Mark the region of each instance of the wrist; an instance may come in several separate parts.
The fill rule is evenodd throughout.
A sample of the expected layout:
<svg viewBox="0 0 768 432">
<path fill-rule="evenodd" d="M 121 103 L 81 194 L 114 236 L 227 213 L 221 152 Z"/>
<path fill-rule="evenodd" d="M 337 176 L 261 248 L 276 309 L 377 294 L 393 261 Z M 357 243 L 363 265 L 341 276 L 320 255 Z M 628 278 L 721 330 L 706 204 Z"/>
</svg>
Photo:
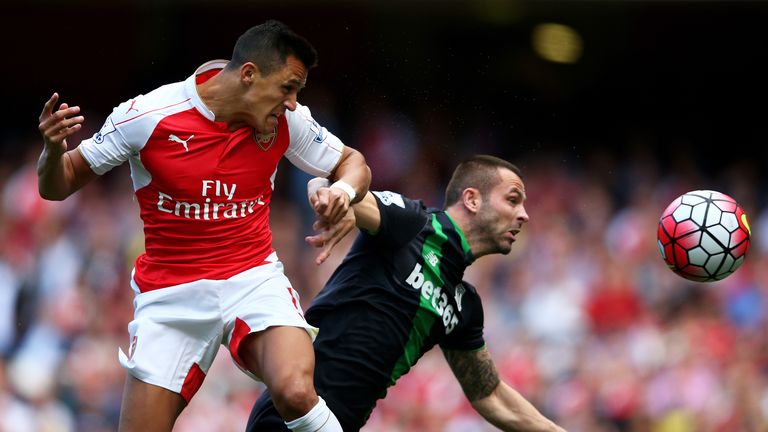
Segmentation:
<svg viewBox="0 0 768 432">
<path fill-rule="evenodd" d="M 319 188 L 324 187 L 330 187 L 328 179 L 320 177 L 315 177 L 309 181 L 307 185 L 308 197 L 309 198 L 313 197 L 316 193 Z"/>
<path fill-rule="evenodd" d="M 337 181 L 330 185 L 330 188 L 335 188 L 343 190 L 350 198 L 350 203 L 353 202 L 356 196 L 356 191 L 352 186 L 345 182 L 341 180 L 337 180 Z"/>
</svg>

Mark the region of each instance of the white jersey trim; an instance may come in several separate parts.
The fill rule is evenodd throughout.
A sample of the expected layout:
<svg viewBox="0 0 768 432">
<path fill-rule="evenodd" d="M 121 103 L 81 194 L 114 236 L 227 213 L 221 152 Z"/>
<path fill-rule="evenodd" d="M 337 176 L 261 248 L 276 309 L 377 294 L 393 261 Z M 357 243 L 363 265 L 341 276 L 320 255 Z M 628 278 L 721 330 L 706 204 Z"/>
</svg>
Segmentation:
<svg viewBox="0 0 768 432">
<path fill-rule="evenodd" d="M 226 60 L 212 60 L 201 65 L 191 76 L 186 79 L 184 84 L 186 89 L 186 93 L 192 98 L 192 103 L 199 112 L 210 121 L 215 121 L 215 113 L 206 106 L 200 97 L 197 91 L 197 85 L 196 80 L 197 76 L 208 71 L 218 69 L 222 69 L 227 65 L 228 61 Z"/>
<path fill-rule="evenodd" d="M 312 117 L 309 108 L 298 103 L 296 110 L 285 113 L 291 138 L 285 156 L 289 161 L 302 170 L 314 176 L 327 177 L 333 172 L 340 160 L 344 147 L 343 142 L 325 128 L 319 125 Z"/>
</svg>

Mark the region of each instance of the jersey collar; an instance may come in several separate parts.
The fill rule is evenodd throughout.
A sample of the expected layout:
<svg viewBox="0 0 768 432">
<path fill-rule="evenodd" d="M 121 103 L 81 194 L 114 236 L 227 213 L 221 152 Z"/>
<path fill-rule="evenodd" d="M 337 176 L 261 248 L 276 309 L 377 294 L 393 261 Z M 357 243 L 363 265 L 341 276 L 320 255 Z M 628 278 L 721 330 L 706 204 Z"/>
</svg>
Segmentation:
<svg viewBox="0 0 768 432">
<path fill-rule="evenodd" d="M 446 216 L 453 226 L 460 239 L 461 246 L 466 258 L 468 265 L 475 261 L 475 258 L 471 250 L 468 242 L 463 232 L 456 222 L 447 211 L 442 211 Z"/>
<path fill-rule="evenodd" d="M 186 79 L 184 84 L 186 93 L 190 98 L 191 102 L 198 112 L 211 121 L 215 121 L 215 114 L 205 105 L 197 91 L 197 86 L 198 82 L 203 82 L 221 70 L 229 62 L 226 60 L 213 60 L 205 63 L 196 69 L 193 75 L 192 75 Z"/>
</svg>

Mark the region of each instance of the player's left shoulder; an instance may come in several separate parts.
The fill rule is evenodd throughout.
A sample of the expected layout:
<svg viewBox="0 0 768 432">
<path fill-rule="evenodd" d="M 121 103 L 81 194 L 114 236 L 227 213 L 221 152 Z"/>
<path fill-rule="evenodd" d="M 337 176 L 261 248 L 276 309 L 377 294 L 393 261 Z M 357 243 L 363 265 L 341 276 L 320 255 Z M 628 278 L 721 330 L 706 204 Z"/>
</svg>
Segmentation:
<svg viewBox="0 0 768 432">
<path fill-rule="evenodd" d="M 298 137 L 300 141 L 304 142 L 325 143 L 341 149 L 342 145 L 340 141 L 324 127 L 319 124 L 313 117 L 308 107 L 297 103 L 296 109 L 292 111 L 286 111 L 285 117 L 287 122 L 288 130 L 291 137 Z"/>
<path fill-rule="evenodd" d="M 394 205 L 403 209 L 407 208 L 406 207 L 404 197 L 400 194 L 396 192 L 388 191 L 371 191 L 372 193 L 378 200 L 383 206 L 387 206 Z"/>
<path fill-rule="evenodd" d="M 371 191 L 376 198 L 380 209 L 390 212 L 401 214 L 412 214 L 417 217 L 426 219 L 430 217 L 430 208 L 427 207 L 422 200 L 410 198 L 397 192 L 389 191 Z"/>
<path fill-rule="evenodd" d="M 319 124 L 313 118 L 310 110 L 307 106 L 297 103 L 296 109 L 291 111 L 290 110 L 286 111 L 285 116 L 288 125 L 291 130 L 297 129 L 316 128 L 320 128 Z"/>
</svg>

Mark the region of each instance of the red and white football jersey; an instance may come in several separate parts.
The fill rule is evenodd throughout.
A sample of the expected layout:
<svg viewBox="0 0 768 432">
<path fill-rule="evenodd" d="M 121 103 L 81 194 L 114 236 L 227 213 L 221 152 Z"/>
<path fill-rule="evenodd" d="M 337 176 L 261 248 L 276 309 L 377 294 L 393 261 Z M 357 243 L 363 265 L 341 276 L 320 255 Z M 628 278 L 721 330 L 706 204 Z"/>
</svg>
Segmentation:
<svg viewBox="0 0 768 432">
<path fill-rule="evenodd" d="M 145 253 L 138 257 L 135 264 L 134 280 L 142 292 L 202 279 L 224 279 L 262 263 L 272 251 L 272 236 L 269 225 L 269 208 L 277 165 L 283 154 L 299 168 L 315 176 L 328 176 L 338 163 L 344 146 L 338 138 L 314 121 L 308 108 L 302 106 L 279 117 L 278 125 L 273 134 L 257 134 L 250 126 L 229 132 L 226 123 L 214 121 L 214 115 L 204 104 L 197 93 L 196 84 L 205 81 L 223 68 L 227 61 L 213 61 L 205 64 L 185 81 L 167 85 L 123 103 L 115 108 L 100 131 L 91 138 L 83 141 L 78 148 L 95 173 L 100 175 L 128 160 L 145 233 Z"/>
</svg>

